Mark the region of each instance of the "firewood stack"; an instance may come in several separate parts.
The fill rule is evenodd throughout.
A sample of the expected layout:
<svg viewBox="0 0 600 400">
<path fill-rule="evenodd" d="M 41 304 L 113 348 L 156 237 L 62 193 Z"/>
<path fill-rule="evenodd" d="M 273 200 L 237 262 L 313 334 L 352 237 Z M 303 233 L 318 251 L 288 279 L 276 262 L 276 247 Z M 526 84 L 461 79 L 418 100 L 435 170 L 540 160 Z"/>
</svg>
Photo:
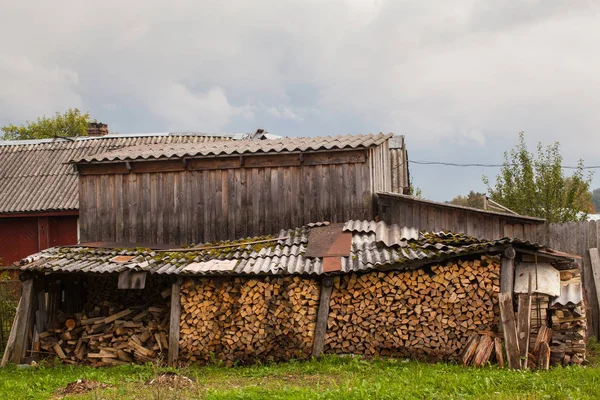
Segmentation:
<svg viewBox="0 0 600 400">
<path fill-rule="evenodd" d="M 227 365 L 231 365 L 235 362 L 272 361 L 279 361 L 310 356 L 312 348 L 320 291 L 318 283 L 310 279 L 295 277 L 271 277 L 251 279 L 237 277 L 230 279 L 189 279 L 182 285 L 181 304 L 182 308 L 181 319 L 180 360 L 185 363 L 205 363 L 220 359 Z"/>
<path fill-rule="evenodd" d="M 40 347 L 43 352 L 55 355 L 64 363 L 75 364 L 87 364 L 96 366 L 152 362 L 166 357 L 168 349 L 169 307 L 170 287 L 155 296 L 146 297 L 152 291 L 142 290 L 116 290 L 116 280 L 99 278 L 88 287 L 88 302 L 83 312 L 72 314 L 60 312 L 48 322 L 46 330 L 40 334 Z M 139 305 L 143 299 L 148 303 Z"/>
<path fill-rule="evenodd" d="M 485 256 L 469 261 L 455 261 L 425 269 L 403 272 L 382 272 L 359 275 L 353 274 L 335 278 L 324 351 L 331 353 L 352 353 L 370 356 L 408 356 L 432 359 L 458 358 L 471 335 L 480 331 L 496 331 L 499 313 L 497 295 L 500 283 L 500 266 L 498 258 Z"/>
<path fill-rule="evenodd" d="M 558 365 L 581 364 L 585 361 L 586 353 L 586 317 L 584 301 L 583 300 L 575 304 L 569 302 L 566 304 L 555 303 L 552 307 L 552 316 L 551 320 L 552 324 L 551 361 L 552 365 Z M 570 270 L 566 271 L 561 271 L 561 285 L 565 286 L 572 285 L 581 285 L 581 275 L 579 270 Z"/>
</svg>

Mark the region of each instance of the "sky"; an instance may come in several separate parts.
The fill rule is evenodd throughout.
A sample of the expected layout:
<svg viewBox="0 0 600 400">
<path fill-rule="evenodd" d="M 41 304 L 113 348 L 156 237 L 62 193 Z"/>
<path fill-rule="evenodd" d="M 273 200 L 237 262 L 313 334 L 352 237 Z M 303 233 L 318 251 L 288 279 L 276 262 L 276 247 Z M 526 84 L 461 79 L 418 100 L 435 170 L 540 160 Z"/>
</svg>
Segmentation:
<svg viewBox="0 0 600 400">
<path fill-rule="evenodd" d="M 583 159 L 586 165 L 600 165 L 600 50 L 600 1 L 569 0 L 401 1 L 370 0 L 136 1 L 26 1 L 0 0 L 0 125 L 23 122 L 74 107 L 90 112 L 93 118 L 108 124 L 111 132 L 162 132 L 166 131 L 253 132 L 259 127 L 282 136 L 318 136 L 357 133 L 391 132 L 405 135 L 410 160 L 500 164 L 505 151 L 515 146 L 522 130 L 532 150 L 538 141 L 547 144 L 560 141 L 565 166 Z M 443 202 L 471 190 L 486 191 L 481 176 L 496 177 L 499 168 L 464 168 L 410 164 L 411 177 L 426 198 Z M 600 187 L 600 173 L 598 169 L 591 188 Z"/>
</svg>

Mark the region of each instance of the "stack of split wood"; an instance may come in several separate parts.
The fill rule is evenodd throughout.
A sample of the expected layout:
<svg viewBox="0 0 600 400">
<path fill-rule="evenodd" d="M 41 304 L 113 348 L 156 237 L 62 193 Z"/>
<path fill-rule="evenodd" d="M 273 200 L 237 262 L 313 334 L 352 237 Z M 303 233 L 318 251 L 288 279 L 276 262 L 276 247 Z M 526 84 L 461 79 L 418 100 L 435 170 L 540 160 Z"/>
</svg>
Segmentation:
<svg viewBox="0 0 600 400">
<path fill-rule="evenodd" d="M 148 280 L 146 290 L 118 290 L 116 277 L 89 279 L 85 306 L 83 312 L 67 313 L 61 310 L 54 312 L 59 307 L 52 305 L 56 302 L 52 290 L 48 296 L 48 320 L 46 324 L 38 323 L 45 328 L 39 335 L 39 341 L 33 340 L 34 355 L 38 351 L 43 355 L 54 354 L 65 363 L 76 364 L 107 365 L 136 362 L 143 363 L 165 358 L 168 350 L 169 307 L 170 287 L 163 282 Z"/>
<path fill-rule="evenodd" d="M 142 363 L 154 361 L 168 351 L 168 329 L 169 321 L 168 308 L 164 305 L 156 305 L 148 307 L 128 308 L 119 311 L 111 306 L 105 316 L 101 311 L 102 307 L 97 307 L 89 314 L 62 315 L 57 326 L 49 325 L 47 331 L 40 334 L 40 346 L 42 350 L 58 356 L 63 362 L 73 364 L 80 363 L 91 364 L 96 366 L 105 365 L 131 363 Z M 108 302 L 103 305 L 108 308 Z"/>
<path fill-rule="evenodd" d="M 576 304 L 566 301 L 571 299 L 563 299 L 567 304 L 556 303 L 552 308 L 552 336 L 551 353 L 552 363 L 557 365 L 582 364 L 586 356 L 586 317 L 583 299 Z M 581 276 L 579 270 L 570 270 L 566 271 L 561 271 L 561 285 L 565 286 L 574 285 L 581 285 Z"/>
<path fill-rule="evenodd" d="M 497 293 L 500 286 L 499 272 L 500 267 L 498 258 L 485 255 L 478 259 L 453 261 L 427 269 L 402 272 L 385 272 L 347 275 L 335 278 L 325 343 L 325 351 L 339 354 L 352 353 L 373 356 L 411 356 L 431 358 L 458 358 L 470 337 L 480 331 L 496 331 L 498 323 Z"/>
<path fill-rule="evenodd" d="M 297 277 L 269 277 L 253 279 L 237 277 L 221 279 L 216 278 L 190 279 L 183 283 L 181 290 L 181 325 L 180 360 L 184 362 L 196 362 L 203 363 L 221 360 L 229 366 L 235 362 L 276 361 L 307 357 L 311 355 L 318 305 L 320 284 L 314 280 Z"/>
</svg>

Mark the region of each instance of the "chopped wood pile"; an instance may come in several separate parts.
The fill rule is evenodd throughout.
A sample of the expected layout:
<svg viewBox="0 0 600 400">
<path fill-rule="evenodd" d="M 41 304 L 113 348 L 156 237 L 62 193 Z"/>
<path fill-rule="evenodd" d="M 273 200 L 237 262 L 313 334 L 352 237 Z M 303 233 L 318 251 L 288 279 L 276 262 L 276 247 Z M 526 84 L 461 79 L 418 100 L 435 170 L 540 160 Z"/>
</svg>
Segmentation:
<svg viewBox="0 0 600 400">
<path fill-rule="evenodd" d="M 116 291 L 116 280 L 108 279 L 99 279 L 90 285 L 87 304 L 84 312 L 69 314 L 59 311 L 56 317 L 47 324 L 45 331 L 39 334 L 39 346 L 43 352 L 55 355 L 64 363 L 75 364 L 86 364 L 97 366 L 152 362 L 165 358 L 168 350 L 169 308 L 167 304 L 170 296 L 170 288 L 163 290 L 162 294 L 148 298 L 146 290 L 134 290 Z M 140 298 L 145 298 L 146 304 L 131 306 L 129 304 L 140 304 Z M 116 299 L 109 302 L 105 299 Z"/>
<path fill-rule="evenodd" d="M 306 358 L 311 355 L 320 291 L 320 284 L 309 278 L 287 277 L 243 278 L 239 277 L 222 279 L 216 278 L 188 279 L 181 286 L 181 321 L 180 360 L 185 363 L 204 363 L 221 360 L 228 366 L 236 362 L 245 363 L 257 361 L 281 361 L 293 358 Z"/>
<path fill-rule="evenodd" d="M 342 354 L 347 353 L 363 354 L 369 356 L 408 356 L 435 359 L 448 358 L 457 359 L 470 337 L 479 331 L 495 331 L 498 324 L 497 294 L 500 284 L 500 266 L 498 258 L 485 255 L 478 259 L 454 261 L 424 269 L 402 272 L 386 272 L 346 275 L 335 278 L 325 343 L 325 352 Z"/>
<path fill-rule="evenodd" d="M 551 363 L 554 365 L 582 364 L 585 360 L 586 354 L 586 317 L 584 301 L 575 304 L 571 303 L 565 304 L 555 304 L 552 308 L 551 327 L 552 331 L 551 354 Z M 580 270 L 570 270 L 568 271 L 561 271 L 561 285 L 581 285 L 581 280 Z"/>
</svg>

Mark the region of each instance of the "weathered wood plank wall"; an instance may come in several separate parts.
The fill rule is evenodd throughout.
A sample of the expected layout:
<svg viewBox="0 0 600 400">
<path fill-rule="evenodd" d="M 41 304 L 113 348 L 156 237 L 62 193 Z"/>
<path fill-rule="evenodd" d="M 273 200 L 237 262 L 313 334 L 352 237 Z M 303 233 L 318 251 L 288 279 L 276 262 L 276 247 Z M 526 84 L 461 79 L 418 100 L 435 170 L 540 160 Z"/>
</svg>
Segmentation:
<svg viewBox="0 0 600 400">
<path fill-rule="evenodd" d="M 500 238 L 504 236 L 504 227 L 508 224 L 519 224 L 525 221 L 529 224 L 543 225 L 543 220 L 537 221 L 490 212 L 484 212 L 477 210 L 452 206 L 395 194 L 379 193 L 378 198 L 378 216 L 384 222 L 413 227 L 424 230 L 433 231 L 447 230 L 466 233 L 472 236 L 480 238 Z"/>
<path fill-rule="evenodd" d="M 389 181 L 372 174 L 373 163 L 368 156 L 367 162 L 323 165 L 251 168 L 242 168 L 101 175 L 80 175 L 80 228 L 81 242 L 98 241 L 110 241 L 134 243 L 158 243 L 189 244 L 266 234 L 316 221 L 344 222 L 350 219 L 373 219 L 373 179 L 377 179 L 377 187 L 387 187 Z M 385 163 L 387 159 L 381 156 L 378 162 Z M 390 171 L 380 166 L 378 171 Z"/>
</svg>

